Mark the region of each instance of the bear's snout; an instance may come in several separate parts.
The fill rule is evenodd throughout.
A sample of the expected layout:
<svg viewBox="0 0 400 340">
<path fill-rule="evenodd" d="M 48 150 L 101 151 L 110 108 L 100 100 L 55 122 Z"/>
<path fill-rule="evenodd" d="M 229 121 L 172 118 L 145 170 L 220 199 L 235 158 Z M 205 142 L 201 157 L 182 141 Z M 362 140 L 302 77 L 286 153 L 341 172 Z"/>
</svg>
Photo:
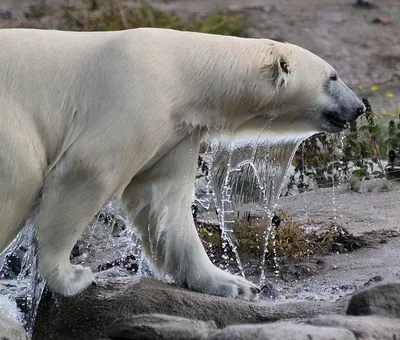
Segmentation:
<svg viewBox="0 0 400 340">
<path fill-rule="evenodd" d="M 358 107 L 355 111 L 355 112 L 351 118 L 350 121 L 351 122 L 355 121 L 355 120 L 365 113 L 366 113 L 366 107 L 363 103 L 362 105 Z"/>
</svg>

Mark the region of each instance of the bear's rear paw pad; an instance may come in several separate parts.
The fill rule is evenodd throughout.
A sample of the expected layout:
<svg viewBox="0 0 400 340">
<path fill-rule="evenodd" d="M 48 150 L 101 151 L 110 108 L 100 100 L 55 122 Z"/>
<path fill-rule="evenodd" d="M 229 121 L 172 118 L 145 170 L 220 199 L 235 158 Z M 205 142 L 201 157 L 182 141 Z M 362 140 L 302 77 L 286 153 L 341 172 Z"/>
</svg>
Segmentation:
<svg viewBox="0 0 400 340">
<path fill-rule="evenodd" d="M 67 268 L 63 270 L 59 269 L 57 275 L 53 275 L 49 278 L 46 278 L 48 285 L 51 290 L 64 296 L 70 296 L 75 295 L 83 291 L 89 286 L 95 282 L 95 280 L 92 271 L 88 268 L 78 265 L 72 265 Z"/>
</svg>

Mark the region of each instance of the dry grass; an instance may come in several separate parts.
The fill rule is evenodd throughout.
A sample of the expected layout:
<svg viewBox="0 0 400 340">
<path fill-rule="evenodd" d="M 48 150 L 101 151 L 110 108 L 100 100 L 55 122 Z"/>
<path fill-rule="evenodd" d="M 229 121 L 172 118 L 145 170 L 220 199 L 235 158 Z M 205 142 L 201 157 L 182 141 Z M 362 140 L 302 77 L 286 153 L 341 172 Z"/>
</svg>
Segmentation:
<svg viewBox="0 0 400 340">
<path fill-rule="evenodd" d="M 362 185 L 362 181 L 359 177 L 354 175 L 350 175 L 348 178 L 348 188 L 350 191 L 357 192 L 357 193 L 361 191 Z"/>
<path fill-rule="evenodd" d="M 281 211 L 279 214 L 281 219 L 281 223 L 279 227 L 272 228 L 268 240 L 268 250 L 266 254 L 266 264 L 273 265 L 275 255 L 281 260 L 296 261 L 315 255 L 326 254 L 330 252 L 350 252 L 358 248 L 362 245 L 362 240 L 347 232 L 344 228 L 332 223 L 323 225 L 310 222 L 306 225 L 300 223 L 294 220 L 288 215 Z M 233 227 L 236 237 L 235 241 L 242 259 L 251 259 L 260 258 L 264 250 L 265 238 L 265 232 L 268 226 L 265 219 L 254 219 L 249 221 L 237 218 Z M 221 235 L 218 224 L 202 224 L 197 227 L 201 238 L 207 251 L 218 257 L 218 252 L 222 251 L 221 246 L 223 241 Z M 309 228 L 310 225 L 315 225 L 314 228 Z"/>
</svg>

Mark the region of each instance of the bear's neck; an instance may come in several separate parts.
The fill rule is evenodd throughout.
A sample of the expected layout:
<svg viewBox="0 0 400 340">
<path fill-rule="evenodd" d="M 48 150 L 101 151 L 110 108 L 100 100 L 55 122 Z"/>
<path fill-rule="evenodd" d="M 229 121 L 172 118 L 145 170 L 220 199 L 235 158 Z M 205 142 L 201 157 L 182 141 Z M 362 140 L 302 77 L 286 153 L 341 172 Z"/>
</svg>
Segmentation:
<svg viewBox="0 0 400 340">
<path fill-rule="evenodd" d="M 181 84 L 178 103 L 184 103 L 174 112 L 183 112 L 183 121 L 188 125 L 203 128 L 211 131 L 224 130 L 232 132 L 247 121 L 258 115 L 275 96 L 275 92 L 265 76 L 261 71 L 266 51 L 264 42 L 260 39 L 244 39 L 228 37 L 224 37 L 212 45 L 204 43 L 200 46 L 194 43 L 184 54 L 185 62 L 179 65 L 183 76 L 180 80 Z"/>
</svg>

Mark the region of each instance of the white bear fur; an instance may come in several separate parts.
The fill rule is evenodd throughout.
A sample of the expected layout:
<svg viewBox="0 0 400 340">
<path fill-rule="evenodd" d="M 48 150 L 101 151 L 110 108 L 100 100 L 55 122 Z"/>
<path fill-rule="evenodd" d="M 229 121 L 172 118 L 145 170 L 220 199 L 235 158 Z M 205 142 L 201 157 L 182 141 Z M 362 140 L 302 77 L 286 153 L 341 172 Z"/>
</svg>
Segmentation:
<svg viewBox="0 0 400 340">
<path fill-rule="evenodd" d="M 141 234 L 145 249 L 161 273 L 194 290 L 220 296 L 251 298 L 256 292 L 254 284 L 216 268 L 207 257 L 195 229 L 190 208 L 194 193 L 194 182 L 199 144 L 206 133 L 234 136 L 238 134 L 252 135 L 274 133 L 310 133 L 330 129 L 320 112 L 336 101 L 321 89 L 334 69 L 314 54 L 297 46 L 264 39 L 247 39 L 160 29 L 141 28 L 127 31 L 85 33 L 21 29 L 0 29 L 0 221 L 0 251 L 4 250 L 17 234 L 42 192 L 43 196 L 36 222 L 38 245 L 38 270 L 53 291 L 66 295 L 74 295 L 85 289 L 94 280 L 90 269 L 71 265 L 69 259 L 70 251 L 85 228 L 104 203 L 114 198 L 122 199 L 135 226 Z M 349 101 L 357 102 L 355 95 L 340 81 L 336 88 Z M 343 113 L 343 118 L 350 119 L 351 111 Z"/>
</svg>

